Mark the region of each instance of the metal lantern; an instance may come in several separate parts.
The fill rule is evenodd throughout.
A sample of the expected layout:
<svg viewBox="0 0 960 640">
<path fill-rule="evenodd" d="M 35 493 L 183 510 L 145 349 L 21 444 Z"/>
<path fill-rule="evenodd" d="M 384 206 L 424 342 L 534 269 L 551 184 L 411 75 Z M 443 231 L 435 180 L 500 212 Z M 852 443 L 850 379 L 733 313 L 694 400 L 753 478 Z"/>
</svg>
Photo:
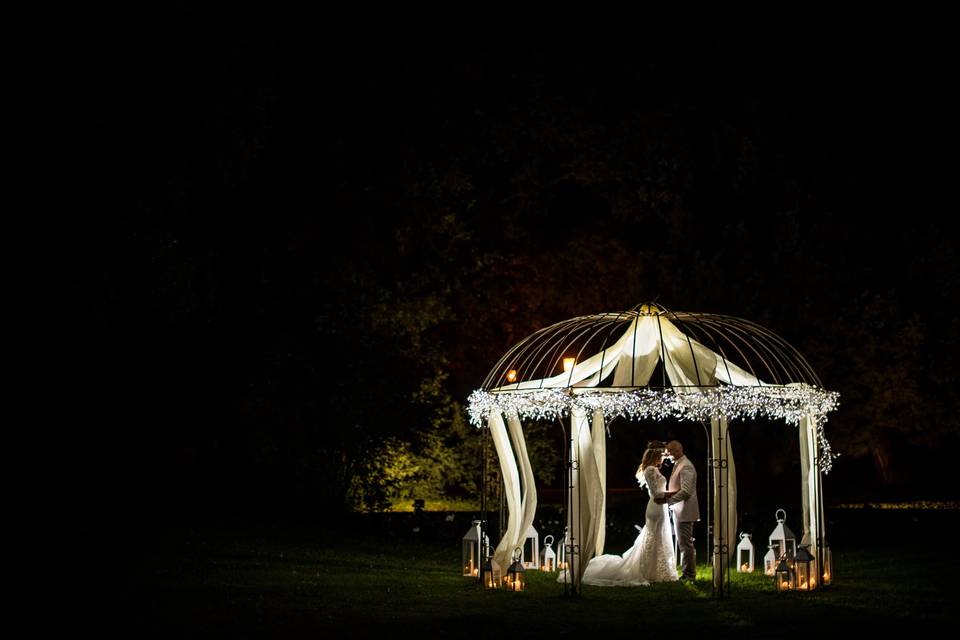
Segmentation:
<svg viewBox="0 0 960 640">
<path fill-rule="evenodd" d="M 544 546 L 541 552 L 540 567 L 541 571 L 553 572 L 557 570 L 557 557 L 552 547 L 552 543 L 554 538 L 551 534 L 544 537 Z"/>
<path fill-rule="evenodd" d="M 522 547 L 517 547 L 514 552 L 513 557 L 513 562 L 509 568 L 503 581 L 505 588 L 509 591 L 513 591 L 517 592 L 524 591 L 525 585 L 525 570 L 522 561 Z"/>
<path fill-rule="evenodd" d="M 773 576 L 776 570 L 778 562 L 778 558 L 775 550 L 773 546 L 769 546 L 767 552 L 764 557 L 764 573 L 769 576 Z"/>
<path fill-rule="evenodd" d="M 833 572 L 832 561 L 832 554 L 830 549 L 827 545 L 822 548 L 820 561 L 821 567 L 821 578 L 823 586 L 829 586 L 832 582 L 832 576 Z"/>
<path fill-rule="evenodd" d="M 755 557 L 754 547 L 751 540 L 751 535 L 747 533 L 741 533 L 740 538 L 740 542 L 737 547 L 737 568 L 738 572 L 752 573 L 754 571 Z"/>
<path fill-rule="evenodd" d="M 793 569 L 787 561 L 786 557 L 782 557 L 779 562 L 774 575 L 776 590 L 781 592 L 794 590 L 794 576 Z"/>
<path fill-rule="evenodd" d="M 778 509 L 776 513 L 777 524 L 769 538 L 769 544 L 774 547 L 775 552 L 778 558 L 785 556 L 791 564 L 796 553 L 796 537 L 785 523 L 786 513 L 783 509 Z M 782 512 L 784 517 L 779 517 Z"/>
<path fill-rule="evenodd" d="M 477 577 L 482 560 L 490 554 L 489 546 L 489 537 L 483 533 L 483 538 L 484 544 L 480 545 L 481 535 L 481 520 L 473 520 L 471 526 L 462 539 L 462 560 L 461 564 L 464 576 Z"/>
<path fill-rule="evenodd" d="M 493 566 L 491 557 L 488 556 L 485 560 L 483 566 L 483 583 L 485 589 L 498 589 L 500 582 L 494 574 Z"/>
<path fill-rule="evenodd" d="M 799 591 L 811 591 L 817 588 L 816 565 L 814 557 L 810 554 L 806 546 L 801 546 L 794 559 L 795 589 Z"/>
<path fill-rule="evenodd" d="M 522 550 L 521 561 L 525 569 L 539 569 L 539 535 L 532 523 L 525 535 Z"/>
</svg>

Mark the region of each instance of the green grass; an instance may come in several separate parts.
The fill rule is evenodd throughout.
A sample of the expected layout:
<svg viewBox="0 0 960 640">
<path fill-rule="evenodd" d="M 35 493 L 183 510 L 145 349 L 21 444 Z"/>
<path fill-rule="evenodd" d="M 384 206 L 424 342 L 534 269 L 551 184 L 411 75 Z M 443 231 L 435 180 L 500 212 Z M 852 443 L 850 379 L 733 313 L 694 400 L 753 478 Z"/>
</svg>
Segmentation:
<svg viewBox="0 0 960 640">
<path fill-rule="evenodd" d="M 393 542 L 374 538 L 324 535 L 278 530 L 266 534 L 198 533 L 186 535 L 174 546 L 156 546 L 144 556 L 135 585 L 139 602 L 133 635 L 152 630 L 175 636 L 205 635 L 212 632 L 290 634 L 313 633 L 340 627 L 363 632 L 402 632 L 476 636 L 586 634 L 665 634 L 779 637 L 807 635 L 809 629 L 914 630 L 952 622 L 956 606 L 956 562 L 948 566 L 929 545 L 905 552 L 888 549 L 836 550 L 837 583 L 828 590 L 806 594 L 774 592 L 770 577 L 732 573 L 732 596 L 723 600 L 711 597 L 709 566 L 700 565 L 697 585 L 674 583 L 631 588 L 585 587 L 581 597 L 566 600 L 553 575 L 530 571 L 526 593 L 484 592 L 473 581 L 457 574 L 461 551 L 456 543 Z"/>
<path fill-rule="evenodd" d="M 437 499 L 425 499 L 424 511 L 431 512 L 467 512 L 467 513 L 479 511 L 479 502 L 475 500 Z M 414 512 L 413 501 L 409 499 L 395 499 L 390 507 L 385 511 L 397 513 L 407 513 Z"/>
</svg>

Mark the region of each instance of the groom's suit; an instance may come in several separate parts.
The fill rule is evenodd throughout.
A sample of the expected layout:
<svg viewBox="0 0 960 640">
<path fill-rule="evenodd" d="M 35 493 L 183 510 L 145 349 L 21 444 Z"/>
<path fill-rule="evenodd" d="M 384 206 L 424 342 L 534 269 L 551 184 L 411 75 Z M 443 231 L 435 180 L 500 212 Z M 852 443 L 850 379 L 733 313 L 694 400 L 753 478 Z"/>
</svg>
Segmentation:
<svg viewBox="0 0 960 640">
<path fill-rule="evenodd" d="M 676 463 L 670 476 L 667 491 L 678 491 L 667 502 L 674 515 L 677 526 L 678 543 L 682 572 L 685 578 L 694 579 L 696 574 L 696 559 L 692 536 L 694 523 L 699 520 L 699 508 L 696 491 L 697 474 L 692 462 L 684 455 Z"/>
</svg>

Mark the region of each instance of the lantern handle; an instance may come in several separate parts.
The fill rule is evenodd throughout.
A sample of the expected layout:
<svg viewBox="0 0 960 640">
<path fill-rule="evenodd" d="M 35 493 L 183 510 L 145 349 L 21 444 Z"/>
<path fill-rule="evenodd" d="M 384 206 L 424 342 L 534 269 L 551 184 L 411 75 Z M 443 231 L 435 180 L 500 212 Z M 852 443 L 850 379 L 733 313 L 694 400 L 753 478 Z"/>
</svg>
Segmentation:
<svg viewBox="0 0 960 640">
<path fill-rule="evenodd" d="M 745 538 L 752 538 L 751 534 L 744 532 L 743 531 L 740 535 L 740 538 L 741 540 Z"/>
<path fill-rule="evenodd" d="M 778 522 L 781 523 L 785 522 L 786 516 L 786 512 L 782 508 L 777 510 L 775 516 Z M 778 514 L 782 513 L 781 512 L 783 513 L 783 518 L 780 518 Z"/>
<path fill-rule="evenodd" d="M 554 535 L 548 535 L 544 537 L 544 544 L 548 546 L 551 545 L 554 539 Z"/>
<path fill-rule="evenodd" d="M 519 562 L 522 556 L 522 548 L 518 546 L 519 547 L 516 547 L 513 553 L 513 561 L 515 562 Z"/>
</svg>

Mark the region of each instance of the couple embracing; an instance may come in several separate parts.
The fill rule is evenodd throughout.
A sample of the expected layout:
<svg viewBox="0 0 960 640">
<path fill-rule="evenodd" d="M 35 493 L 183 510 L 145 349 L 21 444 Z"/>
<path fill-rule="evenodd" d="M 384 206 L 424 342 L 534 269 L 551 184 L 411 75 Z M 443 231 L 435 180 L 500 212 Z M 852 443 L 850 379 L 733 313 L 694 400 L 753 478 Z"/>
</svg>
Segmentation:
<svg viewBox="0 0 960 640">
<path fill-rule="evenodd" d="M 621 556 L 607 554 L 595 557 L 588 563 L 583 576 L 583 583 L 604 586 L 636 586 L 678 580 L 676 559 L 673 546 L 669 510 L 674 513 L 683 580 L 694 581 L 696 573 L 696 559 L 692 536 L 694 524 L 700 517 L 696 493 L 696 471 L 691 461 L 684 455 L 681 443 L 675 440 L 666 444 L 656 441 L 649 443 L 636 474 L 640 485 L 646 487 L 650 497 L 645 514 L 645 523 L 632 547 Z M 659 470 L 664 459 L 672 459 L 674 464 L 669 483 Z"/>
</svg>

